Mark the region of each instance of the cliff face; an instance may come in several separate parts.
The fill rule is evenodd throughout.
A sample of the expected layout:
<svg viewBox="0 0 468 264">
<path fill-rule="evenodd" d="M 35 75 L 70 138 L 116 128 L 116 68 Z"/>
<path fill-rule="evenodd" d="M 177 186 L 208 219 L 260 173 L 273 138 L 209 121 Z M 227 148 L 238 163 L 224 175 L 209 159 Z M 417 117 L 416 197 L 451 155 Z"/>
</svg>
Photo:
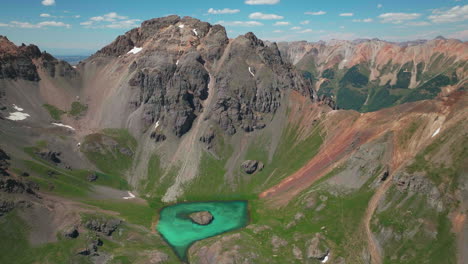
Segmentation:
<svg viewBox="0 0 468 264">
<path fill-rule="evenodd" d="M 76 74 L 71 66 L 67 63 L 56 59 L 46 52 L 41 53 L 38 47 L 34 45 L 25 45 L 17 46 L 11 42 L 4 36 L 0 36 L 0 79 L 21 79 L 31 81 L 39 81 L 40 79 L 38 71 L 38 68 L 43 68 L 51 77 L 55 77 L 56 74 L 62 76 L 62 77 L 73 78 Z"/>
<path fill-rule="evenodd" d="M 112 71 L 128 77 L 129 81 L 119 82 L 115 86 L 125 86 L 134 91 L 131 96 L 132 100 L 127 103 L 133 107 L 127 112 L 140 112 L 142 131 L 157 122 L 179 137 L 186 133 L 192 126 L 195 119 L 204 111 L 208 111 L 208 118 L 212 119 L 227 133 L 233 135 L 237 130 L 251 131 L 265 127 L 264 116 L 275 112 L 279 106 L 281 97 L 289 90 L 297 90 L 312 99 L 313 93 L 311 84 L 293 69 L 290 64 L 284 63 L 277 47 L 273 45 L 268 47 L 251 33 L 229 41 L 224 28 L 218 25 L 214 26 L 192 18 L 180 18 L 176 15 L 143 22 L 140 28 L 134 29 L 119 37 L 115 41 L 98 52 L 79 67 L 83 67 L 98 60 L 106 60 L 106 64 L 115 63 L 120 67 Z M 208 91 L 209 82 L 215 83 L 212 91 Z M 207 105 L 208 96 L 212 96 L 213 100 Z M 140 119 L 131 121 L 140 123 Z"/>
</svg>

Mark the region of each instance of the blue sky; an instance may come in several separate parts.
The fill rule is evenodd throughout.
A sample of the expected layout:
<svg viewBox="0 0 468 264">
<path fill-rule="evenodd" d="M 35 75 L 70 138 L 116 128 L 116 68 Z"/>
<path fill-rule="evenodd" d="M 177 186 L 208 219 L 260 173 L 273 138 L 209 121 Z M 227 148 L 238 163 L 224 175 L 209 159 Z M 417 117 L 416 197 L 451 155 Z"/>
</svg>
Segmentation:
<svg viewBox="0 0 468 264">
<path fill-rule="evenodd" d="M 270 0 L 175 0 L 171 1 L 151 0 L 1 0 L 0 19 L 0 35 L 5 35 L 16 43 L 33 43 L 55 55 L 87 55 L 94 52 L 128 30 L 139 25 L 142 21 L 152 18 L 175 14 L 182 16 L 192 16 L 212 24 L 219 23 L 226 27 L 230 38 L 251 31 L 261 38 L 276 41 L 285 41 L 302 40 L 312 41 L 336 39 L 379 38 L 391 41 L 401 41 L 419 39 L 429 39 L 441 35 L 468 41 L 468 0 L 362 0 L 358 1 L 348 0 Z"/>
</svg>

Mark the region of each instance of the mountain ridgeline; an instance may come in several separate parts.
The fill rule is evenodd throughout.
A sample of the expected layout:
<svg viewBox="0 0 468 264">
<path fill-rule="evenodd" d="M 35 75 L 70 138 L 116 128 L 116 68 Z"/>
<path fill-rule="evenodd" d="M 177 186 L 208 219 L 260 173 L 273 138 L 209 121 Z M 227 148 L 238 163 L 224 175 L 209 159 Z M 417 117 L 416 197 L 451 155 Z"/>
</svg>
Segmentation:
<svg viewBox="0 0 468 264">
<path fill-rule="evenodd" d="M 0 263 L 196 263 L 209 264 L 234 263 L 465 263 L 468 258 L 466 250 L 468 197 L 467 157 L 468 105 L 467 83 L 468 71 L 468 43 L 439 37 L 433 40 L 398 43 L 373 40 L 274 43 L 260 40 L 252 32 L 229 39 L 224 27 L 207 23 L 194 18 L 174 15 L 145 21 L 73 67 L 32 45 L 16 45 L 0 35 L 0 238 Z M 206 224 L 196 226 L 197 230 L 211 231 L 202 236 L 192 233 L 194 223 L 186 216 L 197 213 L 189 208 L 196 205 L 206 212 L 205 204 L 220 204 Z M 171 225 L 173 214 L 168 214 L 158 229 L 159 216 L 163 210 L 177 207 L 188 208 L 175 216 L 185 227 L 186 239 L 171 228 L 164 228 L 164 223 Z M 242 204 L 242 218 L 233 210 L 231 218 L 243 220 L 234 228 L 228 228 L 218 221 L 228 216 L 222 203 Z"/>
</svg>

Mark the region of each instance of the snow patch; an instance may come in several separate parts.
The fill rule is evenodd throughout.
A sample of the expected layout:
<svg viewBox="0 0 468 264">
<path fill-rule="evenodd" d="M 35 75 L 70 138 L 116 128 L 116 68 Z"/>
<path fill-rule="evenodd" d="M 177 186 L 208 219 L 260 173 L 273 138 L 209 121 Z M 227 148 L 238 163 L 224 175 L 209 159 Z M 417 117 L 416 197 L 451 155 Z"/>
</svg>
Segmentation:
<svg viewBox="0 0 468 264">
<path fill-rule="evenodd" d="M 437 136 L 435 135 L 439 134 L 441 128 L 440 127 L 433 133 L 432 137 Z"/>
<path fill-rule="evenodd" d="M 53 123 L 51 124 L 57 126 L 67 128 L 71 130 L 76 130 L 74 128 L 68 125 L 65 125 L 61 123 Z"/>
<path fill-rule="evenodd" d="M 197 36 L 198 36 L 198 33 L 196 29 L 192 29 L 193 33 Z"/>
<path fill-rule="evenodd" d="M 141 47 L 134 47 L 133 49 L 126 53 L 128 54 L 132 53 L 135 54 L 139 53 L 143 48 Z"/>
<path fill-rule="evenodd" d="M 326 263 L 328 261 L 329 257 L 329 253 L 327 253 L 327 254 L 323 259 L 322 261 L 321 259 L 321 263 Z"/>
<path fill-rule="evenodd" d="M 77 67 L 76 66 L 72 66 L 72 68 L 76 69 Z"/>
<path fill-rule="evenodd" d="M 122 198 L 127 200 L 128 199 L 132 199 L 136 197 L 136 196 L 129 191 L 127 192 L 129 196 L 124 197 Z"/>
<path fill-rule="evenodd" d="M 253 77 L 255 77 L 254 73 L 252 71 L 251 67 L 248 67 L 248 69 L 250 73 Z"/>
<path fill-rule="evenodd" d="M 6 118 L 13 121 L 18 121 L 23 120 L 31 116 L 28 114 L 21 111 L 24 111 L 24 109 L 14 104 L 13 103 L 13 108 L 18 112 L 13 112 L 9 113 L 9 116 L 7 117 Z"/>
<path fill-rule="evenodd" d="M 178 66 L 179 62 L 179 60 L 176 61 L 176 66 Z"/>
<path fill-rule="evenodd" d="M 21 112 L 25 109 L 22 108 L 17 106 L 18 105 L 13 104 L 13 108 L 18 111 Z"/>
<path fill-rule="evenodd" d="M 178 25 L 178 27 L 182 29 L 186 26 L 184 24 L 182 24 Z"/>
<path fill-rule="evenodd" d="M 155 125 L 155 129 L 157 129 L 159 126 L 159 120 L 158 120 Z"/>
<path fill-rule="evenodd" d="M 26 113 L 20 112 L 13 112 L 11 113 L 10 113 L 8 117 L 5 117 L 8 119 L 14 121 L 18 121 L 26 119 L 28 117 L 30 117 L 30 115 Z"/>
</svg>

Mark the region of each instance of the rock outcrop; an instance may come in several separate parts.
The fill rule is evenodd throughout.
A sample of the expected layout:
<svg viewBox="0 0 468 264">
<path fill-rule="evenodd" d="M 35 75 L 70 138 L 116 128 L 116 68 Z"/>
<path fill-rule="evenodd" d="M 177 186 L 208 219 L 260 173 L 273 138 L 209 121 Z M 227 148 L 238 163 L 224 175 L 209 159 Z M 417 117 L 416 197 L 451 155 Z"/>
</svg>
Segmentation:
<svg viewBox="0 0 468 264">
<path fill-rule="evenodd" d="M 89 229 L 97 232 L 102 233 L 107 236 L 111 236 L 114 231 L 119 227 L 122 221 L 118 219 L 113 219 L 95 218 L 97 219 L 93 219 L 86 221 L 85 226 Z"/>
<path fill-rule="evenodd" d="M 30 81 L 39 81 L 40 79 L 38 70 L 42 68 L 47 73 L 53 78 L 58 76 L 70 78 L 74 78 L 77 77 L 77 73 L 68 63 L 56 59 L 51 55 L 45 52 L 41 52 L 37 46 L 33 45 L 28 45 L 22 44 L 21 46 L 17 46 L 13 43 L 3 36 L 0 36 L 0 79 L 14 79 L 12 80 L 20 79 Z"/>
<path fill-rule="evenodd" d="M 45 151 L 41 151 L 37 152 L 37 156 L 38 155 L 43 159 L 51 162 L 57 164 L 61 163 L 61 159 L 59 158 L 61 154 L 61 152 L 52 151 L 48 150 L 43 150 Z"/>
<path fill-rule="evenodd" d="M 206 211 L 202 211 L 198 212 L 195 212 L 190 214 L 189 217 L 194 223 L 201 225 L 207 225 L 211 223 L 214 219 L 213 215 L 210 212 Z"/>
<path fill-rule="evenodd" d="M 329 253 L 329 248 L 322 242 L 322 238 L 319 233 L 314 238 L 307 242 L 307 249 L 306 254 L 307 258 L 311 259 L 311 258 L 319 260 L 323 260 Z"/>
<path fill-rule="evenodd" d="M 1 148 L 0 151 L 0 177 L 3 176 L 8 176 L 10 175 L 8 171 L 8 169 L 10 164 L 9 162 L 10 158 Z"/>
<path fill-rule="evenodd" d="M 247 160 L 243 162 L 241 166 L 242 171 L 248 174 L 252 174 L 256 172 L 260 171 L 264 168 L 264 164 L 262 162 L 254 160 Z"/>
</svg>

